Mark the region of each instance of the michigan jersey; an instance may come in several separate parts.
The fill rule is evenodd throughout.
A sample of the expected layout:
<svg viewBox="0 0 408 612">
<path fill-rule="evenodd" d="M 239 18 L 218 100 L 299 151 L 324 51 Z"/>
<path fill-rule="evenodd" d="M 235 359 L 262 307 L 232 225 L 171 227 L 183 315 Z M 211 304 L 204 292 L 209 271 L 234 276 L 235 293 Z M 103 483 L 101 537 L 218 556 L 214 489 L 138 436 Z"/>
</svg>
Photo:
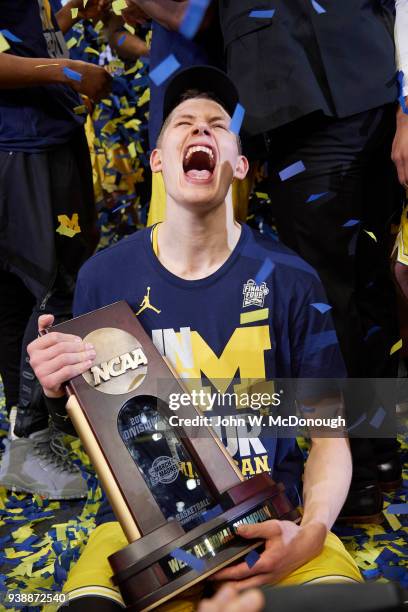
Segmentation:
<svg viewBox="0 0 408 612">
<path fill-rule="evenodd" d="M 216 272 L 200 280 L 185 280 L 174 275 L 161 264 L 155 253 L 151 228 L 140 231 L 88 260 L 80 272 L 76 290 L 74 310 L 77 316 L 120 300 L 126 300 L 160 352 L 169 360 L 183 381 L 200 380 L 205 388 L 213 388 L 222 393 L 230 392 L 251 381 L 271 381 L 281 378 L 338 378 L 346 375 L 327 300 L 316 272 L 289 249 L 243 225 L 239 241 L 227 260 Z M 291 500 L 298 503 L 303 461 L 302 454 L 294 438 L 281 438 L 267 426 L 220 425 L 217 432 L 244 475 L 248 477 L 268 470 L 274 479 L 285 484 Z"/>
</svg>

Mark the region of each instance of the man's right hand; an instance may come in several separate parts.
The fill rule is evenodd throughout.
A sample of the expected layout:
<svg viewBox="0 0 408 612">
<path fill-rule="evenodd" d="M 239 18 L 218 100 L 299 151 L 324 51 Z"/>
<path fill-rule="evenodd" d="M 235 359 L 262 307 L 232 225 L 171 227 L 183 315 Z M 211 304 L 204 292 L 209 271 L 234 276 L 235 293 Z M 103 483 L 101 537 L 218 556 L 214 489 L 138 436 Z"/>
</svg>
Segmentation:
<svg viewBox="0 0 408 612">
<path fill-rule="evenodd" d="M 27 348 L 31 366 L 47 397 L 60 397 L 64 395 L 63 384 L 72 378 L 83 373 L 90 368 L 95 359 L 96 354 L 92 344 L 86 343 L 78 336 L 56 332 L 51 332 L 41 336 L 29 344 Z M 40 334 L 53 324 L 54 319 L 53 315 L 43 315 L 39 317 L 38 326 Z"/>
<path fill-rule="evenodd" d="M 76 91 L 87 96 L 94 101 L 98 101 L 108 95 L 111 89 L 112 77 L 105 68 L 91 63 L 78 60 L 67 60 L 65 66 L 74 71 L 81 74 L 81 80 L 72 79 L 67 77 L 65 81 L 68 84 Z"/>
</svg>

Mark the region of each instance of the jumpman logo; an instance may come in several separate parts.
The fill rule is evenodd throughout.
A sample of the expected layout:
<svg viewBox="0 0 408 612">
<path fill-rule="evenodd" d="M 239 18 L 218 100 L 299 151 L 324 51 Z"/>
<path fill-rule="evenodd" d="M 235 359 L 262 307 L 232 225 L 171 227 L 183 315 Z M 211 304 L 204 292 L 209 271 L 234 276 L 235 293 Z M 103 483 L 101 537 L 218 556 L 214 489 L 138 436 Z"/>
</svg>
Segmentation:
<svg viewBox="0 0 408 612">
<path fill-rule="evenodd" d="M 140 303 L 140 308 L 136 314 L 137 317 L 141 312 L 142 312 L 147 309 L 151 309 L 155 312 L 159 314 L 162 312 L 158 309 L 152 305 L 151 306 L 150 299 L 150 287 L 147 287 L 147 293 L 144 297 L 141 304 Z"/>
</svg>

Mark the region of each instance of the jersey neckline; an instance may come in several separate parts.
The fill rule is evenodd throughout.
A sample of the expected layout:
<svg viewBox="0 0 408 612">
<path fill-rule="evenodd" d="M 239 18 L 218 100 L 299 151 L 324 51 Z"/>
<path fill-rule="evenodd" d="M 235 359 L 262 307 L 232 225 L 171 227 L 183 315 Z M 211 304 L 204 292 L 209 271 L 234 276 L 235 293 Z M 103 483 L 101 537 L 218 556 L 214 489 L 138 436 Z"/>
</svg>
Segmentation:
<svg viewBox="0 0 408 612">
<path fill-rule="evenodd" d="M 241 234 L 235 247 L 226 260 L 217 270 L 208 276 L 201 279 L 189 280 L 181 278 L 174 274 L 164 267 L 154 252 L 151 237 L 152 228 L 147 229 L 144 237 L 147 256 L 150 262 L 157 272 L 169 282 L 182 288 L 189 289 L 200 288 L 211 285 L 217 281 L 229 271 L 241 254 L 244 246 L 249 237 L 250 231 L 246 224 L 241 224 Z"/>
</svg>

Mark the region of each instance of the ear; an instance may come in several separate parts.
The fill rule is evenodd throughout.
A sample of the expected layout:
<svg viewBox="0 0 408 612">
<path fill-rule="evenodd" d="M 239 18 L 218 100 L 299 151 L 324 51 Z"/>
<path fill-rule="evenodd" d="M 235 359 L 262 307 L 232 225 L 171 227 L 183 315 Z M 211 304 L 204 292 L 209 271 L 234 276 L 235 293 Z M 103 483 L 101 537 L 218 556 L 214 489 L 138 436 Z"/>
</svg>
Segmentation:
<svg viewBox="0 0 408 612">
<path fill-rule="evenodd" d="M 150 166 L 153 173 L 161 172 L 162 168 L 161 151 L 161 150 L 156 148 L 151 152 L 150 161 Z"/>
<path fill-rule="evenodd" d="M 245 156 L 241 155 L 240 155 L 237 160 L 236 166 L 234 174 L 234 177 L 240 180 L 243 180 L 246 176 L 248 172 L 249 168 L 249 164 L 248 160 Z"/>
</svg>

